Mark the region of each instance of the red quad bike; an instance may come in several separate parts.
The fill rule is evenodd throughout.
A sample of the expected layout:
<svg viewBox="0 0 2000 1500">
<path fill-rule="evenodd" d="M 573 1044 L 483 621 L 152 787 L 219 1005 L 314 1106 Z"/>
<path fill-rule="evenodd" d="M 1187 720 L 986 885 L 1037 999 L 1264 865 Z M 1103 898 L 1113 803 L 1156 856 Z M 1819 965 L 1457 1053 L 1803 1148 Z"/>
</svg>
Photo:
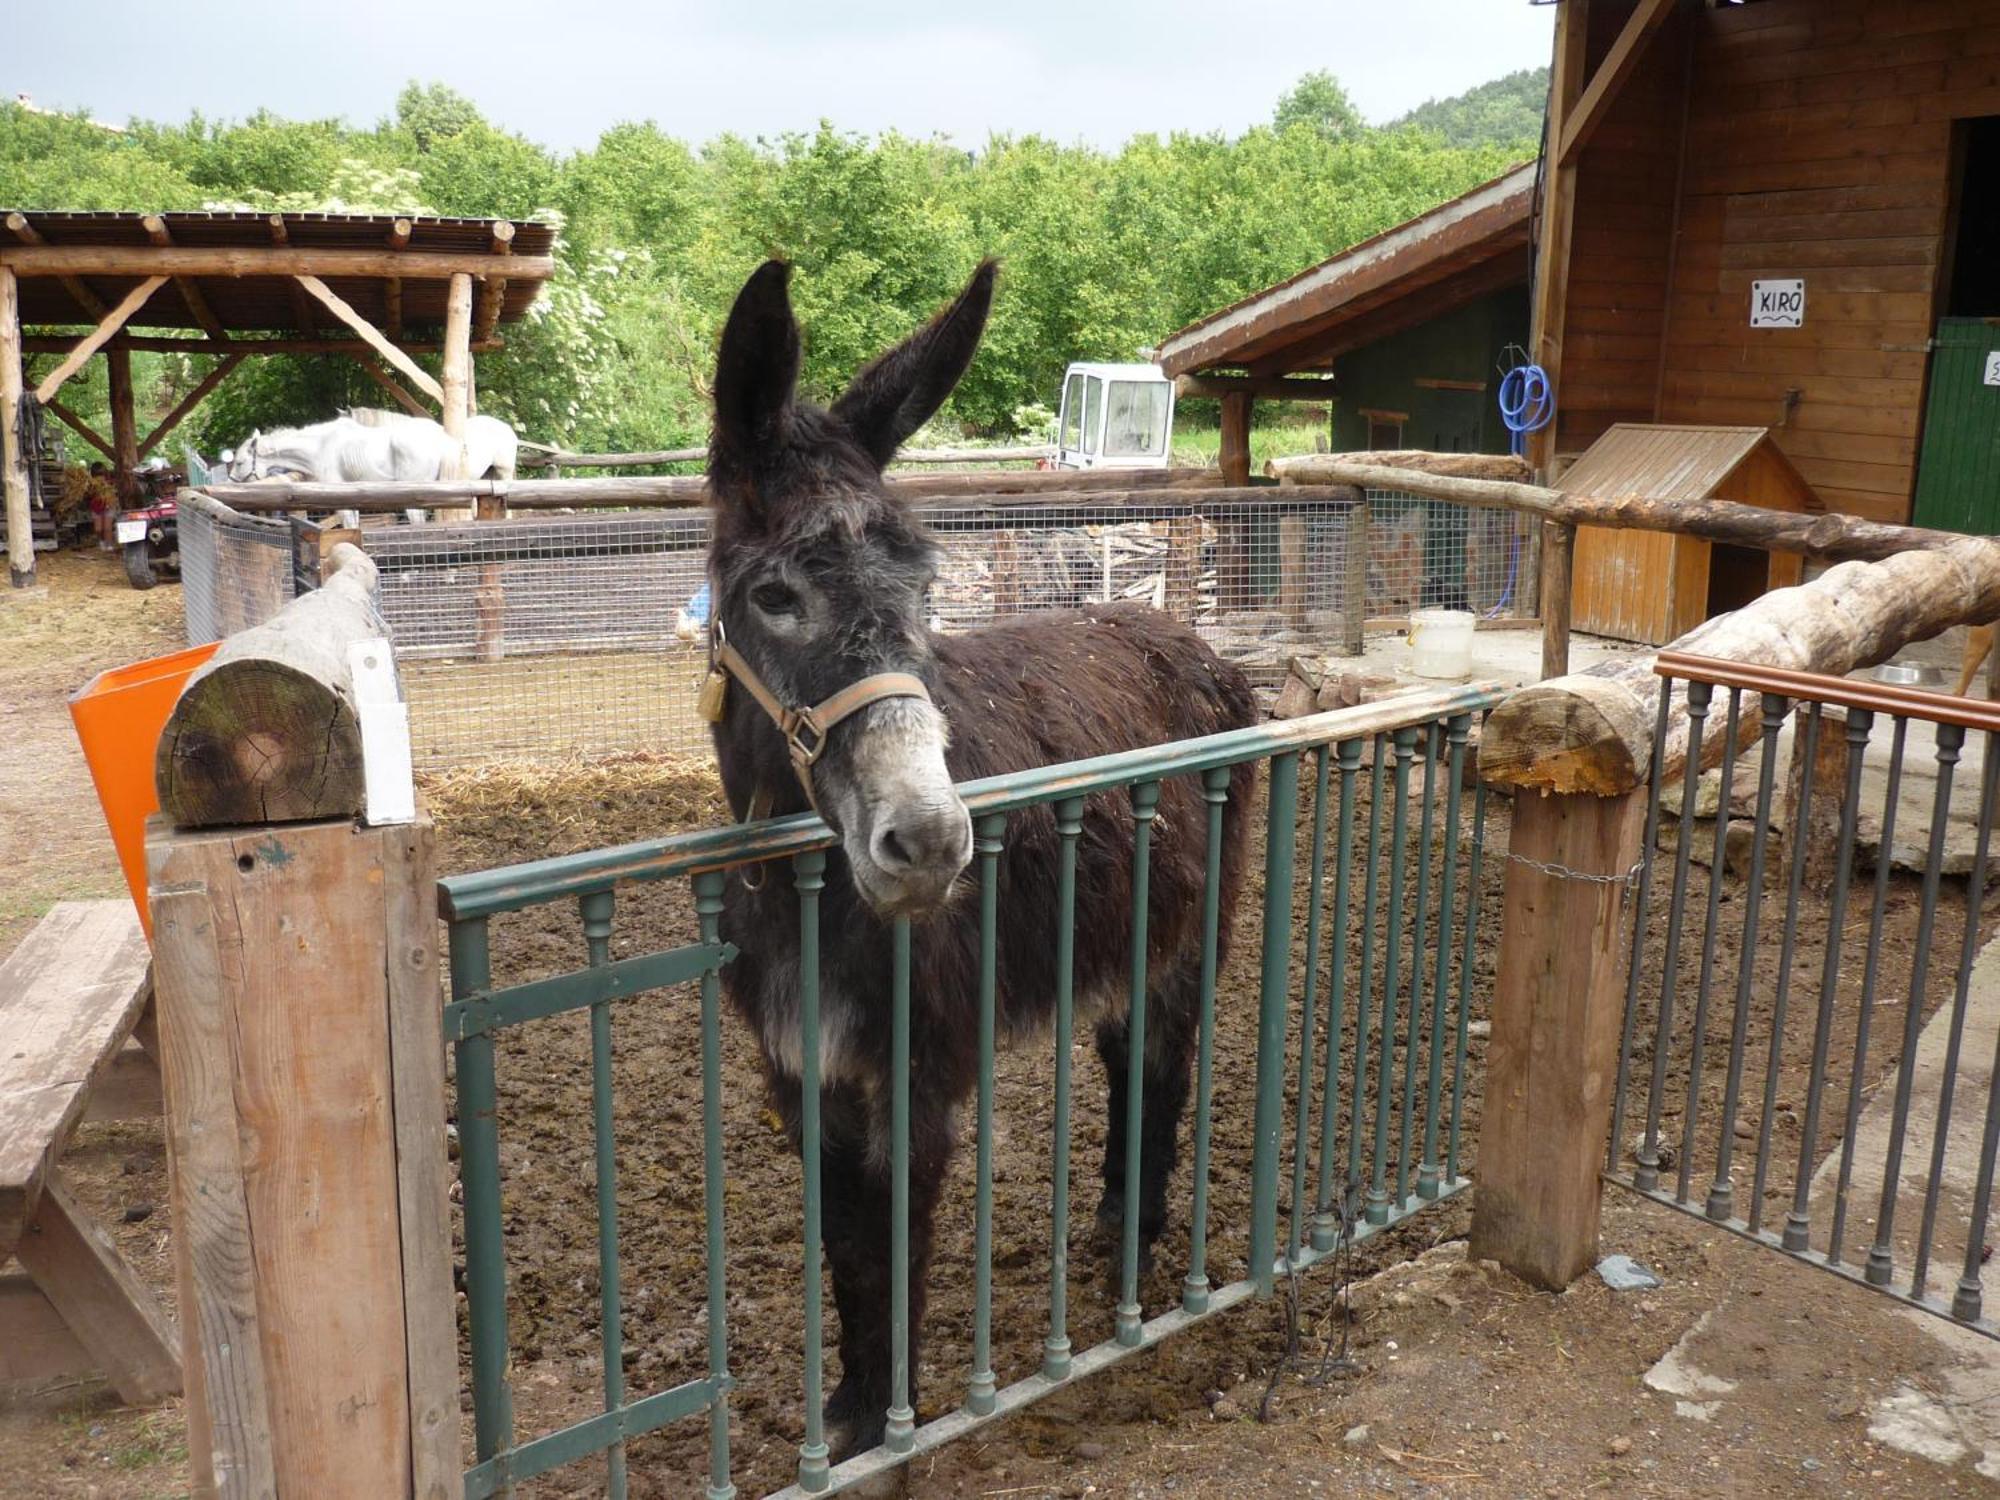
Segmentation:
<svg viewBox="0 0 2000 1500">
<path fill-rule="evenodd" d="M 128 580 L 135 589 L 150 589 L 158 582 L 156 568 L 166 567 L 179 574 L 176 495 L 180 477 L 176 470 L 143 470 L 136 476 L 140 483 L 142 504 L 138 508 L 122 511 L 116 522 L 116 534 Z"/>
</svg>

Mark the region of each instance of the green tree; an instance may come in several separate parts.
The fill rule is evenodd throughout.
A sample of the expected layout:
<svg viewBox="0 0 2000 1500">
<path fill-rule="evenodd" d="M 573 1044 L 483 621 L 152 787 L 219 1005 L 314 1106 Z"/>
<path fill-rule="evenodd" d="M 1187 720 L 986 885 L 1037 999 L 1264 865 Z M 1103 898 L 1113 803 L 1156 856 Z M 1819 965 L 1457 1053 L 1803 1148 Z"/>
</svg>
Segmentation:
<svg viewBox="0 0 2000 1500">
<path fill-rule="evenodd" d="M 1338 80 L 1327 70 L 1315 70 L 1302 76 L 1290 91 L 1280 97 L 1274 113 L 1274 126 L 1280 133 L 1301 125 L 1330 141 L 1353 138 L 1367 128 L 1359 112 Z"/>
</svg>

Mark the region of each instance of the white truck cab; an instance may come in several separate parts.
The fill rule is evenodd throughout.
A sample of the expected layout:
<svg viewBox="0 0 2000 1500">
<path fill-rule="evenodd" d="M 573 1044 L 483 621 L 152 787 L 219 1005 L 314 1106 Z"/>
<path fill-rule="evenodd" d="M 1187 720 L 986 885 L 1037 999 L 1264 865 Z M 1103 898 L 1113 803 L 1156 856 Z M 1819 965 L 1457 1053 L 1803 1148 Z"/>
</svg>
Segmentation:
<svg viewBox="0 0 2000 1500">
<path fill-rule="evenodd" d="M 1166 467 L 1169 463 L 1175 387 L 1156 365 L 1145 363 L 1072 363 L 1066 372 L 1057 427 L 1054 467 L 1065 469 L 1138 469 Z"/>
</svg>

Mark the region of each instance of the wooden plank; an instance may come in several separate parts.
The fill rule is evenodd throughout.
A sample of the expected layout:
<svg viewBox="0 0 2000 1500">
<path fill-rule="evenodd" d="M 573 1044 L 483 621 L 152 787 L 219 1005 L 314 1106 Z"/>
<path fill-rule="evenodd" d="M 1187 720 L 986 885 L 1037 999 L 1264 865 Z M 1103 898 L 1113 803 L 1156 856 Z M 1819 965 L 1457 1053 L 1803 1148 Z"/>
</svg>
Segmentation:
<svg viewBox="0 0 2000 1500">
<path fill-rule="evenodd" d="M 45 404 L 78 369 L 112 337 L 167 279 L 163 275 L 149 275 L 136 286 L 81 339 L 77 341 L 63 361 L 40 382 L 36 389 L 36 399 Z"/>
<path fill-rule="evenodd" d="M 1565 110 L 1556 158 L 1558 165 L 1574 164 L 1579 152 L 1603 122 L 1608 109 L 1643 58 L 1655 33 L 1672 13 L 1677 0 L 1639 0 L 1572 110 Z"/>
<path fill-rule="evenodd" d="M 232 1086 L 237 1050 L 231 995 L 225 983 L 214 912 L 198 858 L 176 854 L 175 839 L 156 824 L 149 831 L 148 850 L 159 983 L 157 1008 L 168 1106 L 166 1130 L 189 1427 L 190 1477 L 198 1495 L 261 1500 L 276 1493 L 269 1389 L 266 1375 L 244 1178 L 243 1137 Z"/>
<path fill-rule="evenodd" d="M 1492 1260 L 1534 1285 L 1558 1291 L 1590 1267 L 1597 1253 L 1602 1166 L 1614 1078 L 1627 944 L 1621 919 L 1625 876 L 1639 858 L 1648 795 L 1643 788 L 1607 799 L 1581 794 L 1516 798 L 1505 887 L 1469 1255 Z"/>
<path fill-rule="evenodd" d="M 130 1268 L 105 1232 L 88 1218 L 58 1175 L 45 1185 L 34 1219 L 14 1249 L 17 1258 L 127 1405 L 150 1405 L 181 1392 L 175 1330 L 151 1292 Z"/>
<path fill-rule="evenodd" d="M 91 1084 L 131 1031 L 148 996 L 148 948 L 129 900 L 60 901 L 0 965 L 0 1251 L 16 1242 L 30 1221 L 63 1142 L 83 1111 Z"/>
<path fill-rule="evenodd" d="M 385 832 L 385 943 L 387 966 L 387 1006 L 398 1183 L 414 1500 L 455 1500 L 462 1490 L 458 1350 L 449 1199 L 451 1175 L 445 1131 L 446 1103 L 438 960 L 434 830 L 428 815 L 421 813 L 417 822 Z"/>
<path fill-rule="evenodd" d="M 95 1374 L 98 1367 L 33 1278 L 23 1273 L 0 1274 L 0 1387 L 16 1383 L 36 1383 Z"/>
<path fill-rule="evenodd" d="M 443 401 L 443 392 L 437 381 L 408 355 L 394 344 L 316 276 L 301 274 L 294 278 L 299 285 L 356 334 L 372 349 L 420 389 L 436 400 Z"/>
</svg>

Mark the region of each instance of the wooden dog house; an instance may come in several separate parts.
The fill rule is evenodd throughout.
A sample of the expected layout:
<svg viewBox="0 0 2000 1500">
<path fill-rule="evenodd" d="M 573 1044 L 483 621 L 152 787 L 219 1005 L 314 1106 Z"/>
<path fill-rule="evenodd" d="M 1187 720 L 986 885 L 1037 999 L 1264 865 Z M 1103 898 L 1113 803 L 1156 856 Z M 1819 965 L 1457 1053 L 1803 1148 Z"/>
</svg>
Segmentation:
<svg viewBox="0 0 2000 1500">
<path fill-rule="evenodd" d="M 1710 617 L 1737 608 L 1771 589 L 1801 582 L 1800 556 L 1709 542 L 1691 535 L 1579 527 L 1574 544 L 1572 622 L 1574 630 L 1655 645 L 1668 643 Z M 1610 428 L 1555 482 L 1559 490 L 1607 496 L 1638 494 L 1692 502 L 1716 498 L 1788 512 L 1823 512 L 1822 503 L 1772 439 L 1767 428 L 1621 423 Z"/>
</svg>

